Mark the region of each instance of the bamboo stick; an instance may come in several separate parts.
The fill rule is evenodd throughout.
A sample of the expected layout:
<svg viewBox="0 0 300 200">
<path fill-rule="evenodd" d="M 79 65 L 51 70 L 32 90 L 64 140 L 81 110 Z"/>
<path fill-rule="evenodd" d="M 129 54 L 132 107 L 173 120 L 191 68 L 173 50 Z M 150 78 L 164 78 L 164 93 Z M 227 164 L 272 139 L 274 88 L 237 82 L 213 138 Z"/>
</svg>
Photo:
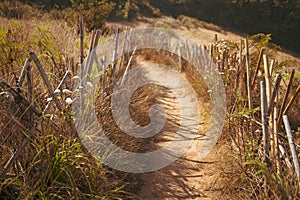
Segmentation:
<svg viewBox="0 0 300 200">
<path fill-rule="evenodd" d="M 284 148 L 280 143 L 279 146 L 279 150 L 281 153 L 284 159 L 286 164 L 289 169 L 292 169 L 292 165 L 290 161 Z"/>
<path fill-rule="evenodd" d="M 240 96 L 244 96 L 245 92 L 244 94 L 245 90 L 245 75 L 246 73 L 244 69 L 245 59 L 246 61 L 245 57 L 245 55 L 242 60 L 242 62 L 240 66 L 240 69 L 238 73 L 239 73 L 239 94 Z"/>
<path fill-rule="evenodd" d="M 33 105 L 33 85 L 32 74 L 31 67 L 29 64 L 26 71 L 27 76 L 26 74 L 27 80 L 27 86 L 28 92 L 27 96 L 30 106 L 28 107 L 32 107 Z M 32 120 L 33 109 L 29 109 L 29 113 L 30 121 Z"/>
<path fill-rule="evenodd" d="M 272 114 L 273 112 L 275 98 L 276 98 L 278 91 L 281 79 L 282 79 L 281 76 L 282 75 L 276 74 L 276 77 L 274 86 L 273 90 L 271 94 L 270 103 L 268 107 L 268 115 Z"/>
<path fill-rule="evenodd" d="M 274 137 L 274 156 L 275 160 L 276 170 L 279 175 L 281 175 L 281 168 L 279 152 L 279 145 L 278 136 L 279 130 L 277 122 L 278 118 L 278 91 L 275 96 L 276 96 L 274 105 L 275 103 L 274 110 L 274 121 L 273 125 Z"/>
<path fill-rule="evenodd" d="M 248 101 L 248 105 L 250 113 L 250 116 L 253 117 L 253 108 L 252 99 L 251 82 L 251 75 L 250 64 L 249 49 L 248 38 L 246 38 L 245 43 L 245 47 L 246 63 L 246 71 L 247 85 Z"/>
<path fill-rule="evenodd" d="M 266 163 L 268 167 L 270 166 L 269 153 L 269 143 L 268 126 L 267 108 L 267 102 L 266 89 L 266 85 L 265 81 L 261 81 L 260 83 L 261 93 L 261 109 L 262 121 L 263 127 L 262 125 L 263 135 L 263 144 L 264 150 L 263 148 L 264 154 L 264 158 L 263 158 L 265 163 Z"/>
<path fill-rule="evenodd" d="M 126 68 L 121 81 L 121 86 L 122 86 L 126 76 L 127 76 L 128 70 L 130 66 L 133 56 L 134 55 L 137 48 L 137 46 L 136 46 L 133 51 L 129 60 Z"/>
<path fill-rule="evenodd" d="M 118 47 L 119 43 L 118 45 L 119 41 L 120 30 L 118 27 L 116 35 L 115 48 L 113 53 L 112 68 L 113 72 L 112 75 L 112 79 L 113 79 L 117 71 L 116 66 L 117 68 L 116 64 L 116 60 L 118 57 Z"/>
<path fill-rule="evenodd" d="M 214 36 L 214 42 L 217 42 L 218 40 L 218 35 L 216 33 Z"/>
<path fill-rule="evenodd" d="M 80 39 L 80 62 L 82 66 L 84 59 L 84 26 L 83 17 L 81 14 L 79 17 L 79 23 Z"/>
<path fill-rule="evenodd" d="M 293 160 L 294 167 L 298 182 L 300 183 L 300 171 L 298 155 L 296 149 L 295 143 L 294 142 L 294 138 L 293 138 L 291 129 L 287 114 L 286 116 L 285 114 L 283 117 L 284 124 L 287 135 L 291 152 Z"/>
<path fill-rule="evenodd" d="M 300 83 L 299 86 L 297 88 L 295 93 L 291 98 L 283 112 L 283 115 L 285 115 L 289 110 L 295 100 L 299 94 L 300 92 Z"/>
<path fill-rule="evenodd" d="M 23 82 L 25 78 L 27 69 L 31 61 L 30 57 L 29 59 L 28 57 L 25 61 L 24 65 L 21 72 L 20 77 L 19 77 L 17 86 L 18 88 L 22 87 Z"/>
<path fill-rule="evenodd" d="M 264 72 L 265 78 L 266 88 L 266 92 L 268 105 L 268 107 L 270 103 L 271 91 L 271 80 L 269 68 L 268 59 L 267 55 L 263 55 L 264 65 Z"/>
<path fill-rule="evenodd" d="M 271 59 L 269 70 L 270 76 L 272 76 L 274 70 L 275 60 L 273 59 Z"/>
<path fill-rule="evenodd" d="M 122 50 L 122 55 L 120 59 L 120 64 L 119 65 L 122 69 L 124 66 L 122 65 L 124 65 L 126 46 L 127 42 L 126 44 L 128 35 L 128 30 L 126 27 L 125 33 L 123 45 Z"/>
<path fill-rule="evenodd" d="M 182 63 L 182 51 L 181 47 L 179 47 L 178 52 L 179 58 L 178 56 L 179 62 L 179 72 L 182 73 L 183 71 L 182 66 L 183 68 Z M 211 52 L 211 56 L 212 58 L 212 54 Z"/>
<path fill-rule="evenodd" d="M 48 91 L 51 97 L 52 96 L 54 95 L 54 91 L 52 86 L 50 82 L 49 81 L 48 77 L 45 72 L 43 67 L 42 66 L 35 53 L 31 51 L 30 56 L 35 63 L 41 75 L 43 80 L 47 87 Z M 61 112 L 62 109 L 62 106 L 58 100 L 58 99 L 55 98 L 55 103 L 58 108 Z"/>
<path fill-rule="evenodd" d="M 293 69 L 291 73 L 288 85 L 286 92 L 284 96 L 284 98 L 282 102 L 278 118 L 277 122 L 278 124 L 279 127 L 282 121 L 283 112 L 286 105 L 287 100 L 292 86 L 294 76 L 295 72 L 295 69 Z"/>
<path fill-rule="evenodd" d="M 93 33 L 91 45 L 90 50 L 88 57 L 87 66 L 88 72 L 87 70 L 88 77 L 88 81 L 90 81 L 90 77 L 92 70 L 92 68 L 95 60 L 97 63 L 98 61 L 96 57 L 96 52 L 95 52 L 98 45 L 99 40 L 100 36 L 100 32 L 99 30 L 95 30 L 97 31 Z"/>
<path fill-rule="evenodd" d="M 255 84 L 256 80 L 260 67 L 262 61 L 263 55 L 265 49 L 263 48 L 261 48 L 258 60 L 255 71 L 254 76 L 252 80 L 251 90 L 252 89 L 253 91 Z"/>
</svg>

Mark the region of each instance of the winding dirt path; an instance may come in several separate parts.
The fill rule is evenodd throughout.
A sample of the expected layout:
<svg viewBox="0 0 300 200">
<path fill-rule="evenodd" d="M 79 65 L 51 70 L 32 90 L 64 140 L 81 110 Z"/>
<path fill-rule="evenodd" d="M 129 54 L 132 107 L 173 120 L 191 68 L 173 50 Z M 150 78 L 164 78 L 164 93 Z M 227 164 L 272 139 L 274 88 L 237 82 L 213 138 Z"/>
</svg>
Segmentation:
<svg viewBox="0 0 300 200">
<path fill-rule="evenodd" d="M 200 160 L 197 153 L 201 150 L 200 146 L 201 140 L 196 139 L 184 155 L 167 167 L 157 171 L 140 175 L 143 183 L 142 188 L 138 196 L 142 199 L 149 200 L 185 199 L 217 199 L 221 196 L 222 188 L 217 188 L 215 184 L 221 173 L 222 160 L 224 155 L 226 152 L 226 145 L 217 145 L 211 153 L 204 159 Z M 184 74 L 180 74 L 176 70 L 155 64 L 145 63 L 139 66 L 143 71 L 143 75 L 147 78 L 160 85 L 173 85 L 173 89 L 177 88 L 182 89 L 187 88 L 186 84 L 188 84 Z M 164 128 L 157 138 L 153 141 L 153 149 L 162 148 L 173 136 L 177 129 L 180 123 L 180 114 L 182 109 L 172 94 L 169 94 L 158 97 L 160 103 L 165 109 L 168 116 L 173 116 L 173 121 L 169 122 L 169 126 Z M 193 90 L 185 89 L 184 94 L 185 98 L 182 103 L 188 108 L 189 102 L 194 102 L 196 97 Z M 202 116 L 199 117 L 199 138 L 203 135 L 208 124 L 206 119 Z M 194 110 L 195 112 L 204 113 L 205 109 L 205 105 L 199 105 L 199 110 Z"/>
</svg>

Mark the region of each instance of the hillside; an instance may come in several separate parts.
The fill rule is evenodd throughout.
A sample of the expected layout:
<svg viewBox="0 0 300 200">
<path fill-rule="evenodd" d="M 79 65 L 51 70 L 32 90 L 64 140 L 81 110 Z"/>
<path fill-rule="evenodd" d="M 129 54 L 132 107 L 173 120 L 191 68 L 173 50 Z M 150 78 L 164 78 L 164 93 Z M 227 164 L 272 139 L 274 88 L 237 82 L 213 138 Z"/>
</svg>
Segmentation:
<svg viewBox="0 0 300 200">
<path fill-rule="evenodd" d="M 0 18 L 0 113 L 0 181 L 0 197 L 6 199 L 94 199 L 274 199 L 299 198 L 296 159 L 290 148 L 291 143 L 286 133 L 286 120 L 277 124 L 278 109 L 289 108 L 284 114 L 289 117 L 293 136 L 295 140 L 294 149 L 299 152 L 300 103 L 299 98 L 299 83 L 300 59 L 277 49 L 267 34 L 248 37 L 231 32 L 213 24 L 182 15 L 175 18 L 165 16 L 157 18 L 140 17 L 132 21 L 108 21 L 107 26 L 101 30 L 97 31 L 79 26 L 77 21 L 55 20 L 48 15 L 26 19 L 12 19 Z M 186 118 L 196 120 L 197 131 L 191 130 L 189 126 L 183 128 L 187 134 L 193 134 L 192 138 L 184 137 L 182 143 L 192 139 L 192 144 L 186 153 L 168 166 L 159 170 L 142 173 L 128 173 L 129 171 L 143 166 L 133 162 L 125 163 L 127 171 L 103 164 L 96 151 L 109 160 L 116 155 L 112 146 L 106 146 L 99 136 L 99 130 L 117 146 L 130 152 L 141 153 L 158 149 L 166 144 L 177 132 Z M 123 38 L 134 36 L 135 30 L 147 27 L 163 28 L 167 32 L 179 32 L 190 41 L 195 41 L 201 48 L 186 42 L 181 57 L 163 49 L 136 49 L 130 44 L 139 40 Z M 211 116 L 220 112 L 213 113 L 213 105 L 226 103 L 226 113 L 222 134 L 212 151 L 204 159 L 199 156 L 210 122 Z M 158 108 L 151 108 L 155 104 L 160 104 L 165 110 L 166 121 L 158 135 L 150 138 L 141 138 L 130 135 L 119 126 L 118 122 L 139 124 L 142 131 L 152 122 L 152 116 L 156 117 L 153 122 L 164 122 Z M 217 99 L 223 94 L 217 94 L 206 84 L 206 80 L 215 81 L 213 76 L 202 77 L 189 60 L 193 55 L 199 63 L 202 58 L 213 61 L 210 70 L 222 78 L 226 98 Z M 146 80 L 154 83 L 139 88 L 129 95 L 125 92 L 124 99 L 131 95 L 126 106 L 113 107 L 114 89 L 115 83 L 121 80 L 135 85 Z M 263 93 L 262 85 L 268 81 L 268 106 L 267 113 L 261 104 Z M 136 68 L 142 70 L 133 78 L 127 78 L 127 70 Z M 154 43 L 174 45 L 164 37 L 165 41 L 153 40 Z M 120 37 L 119 48 L 115 47 L 115 41 L 106 39 Z M 127 36 L 121 33 L 117 34 L 117 29 L 128 30 Z M 153 166 L 160 164 L 161 160 L 149 160 Z M 124 158 L 123 154 L 118 155 L 115 165 Z M 264 116 L 271 113 L 276 123 Z M 115 55 L 122 55 L 119 59 L 110 62 Z M 125 47 L 132 48 L 129 52 L 122 54 Z M 269 136 L 264 132 L 266 127 L 271 131 Z M 95 98 L 89 99 L 90 88 Z M 80 69 L 85 69 L 87 76 L 82 75 Z M 118 112 L 119 119 L 115 120 L 114 112 Z M 94 52 L 97 48 L 95 60 L 91 59 Z M 182 99 L 185 106 L 180 105 L 179 99 Z M 173 91 L 180 91 L 180 98 Z M 271 140 L 270 144 L 266 143 L 267 138 Z M 264 54 L 258 56 L 263 48 Z M 77 124 L 81 119 L 82 127 Z M 187 117 L 181 113 L 189 113 Z M 198 109 L 194 103 L 199 103 Z M 91 123 L 90 117 L 95 117 Z M 101 124 L 98 130 L 96 124 Z M 95 65 L 89 63 L 95 61 Z"/>
</svg>

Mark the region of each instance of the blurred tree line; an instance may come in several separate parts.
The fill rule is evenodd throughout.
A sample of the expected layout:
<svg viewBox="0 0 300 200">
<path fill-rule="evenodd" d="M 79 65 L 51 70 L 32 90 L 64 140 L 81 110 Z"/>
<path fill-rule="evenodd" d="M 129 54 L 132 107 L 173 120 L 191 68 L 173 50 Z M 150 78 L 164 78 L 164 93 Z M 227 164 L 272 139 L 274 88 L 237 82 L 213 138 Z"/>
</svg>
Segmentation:
<svg viewBox="0 0 300 200">
<path fill-rule="evenodd" d="M 208 0 L 167 0 L 163 1 L 159 0 L 152 0 L 152 6 L 159 8 L 162 13 L 176 17 L 182 14 L 210 22 L 225 27 L 229 28 L 232 30 L 249 34 L 264 33 L 272 33 L 272 41 L 278 44 L 284 48 L 294 52 L 300 57 L 300 41 L 298 40 L 300 33 L 300 0 Z"/>
<path fill-rule="evenodd" d="M 63 14 L 55 14 L 59 17 L 74 19 L 78 13 L 83 14 L 89 28 L 97 28 L 101 27 L 107 18 L 114 19 L 118 19 L 133 20 L 140 15 L 152 16 L 169 15 L 175 17 L 182 15 L 186 15 L 213 23 L 240 32 L 249 34 L 264 33 L 272 33 L 272 40 L 284 48 L 294 52 L 300 55 L 300 41 L 297 39 L 300 32 L 300 0 L 19 0 L 22 2 L 41 7 L 45 10 L 64 10 Z M 0 2 L 15 2 L 18 0 L 0 0 Z"/>
</svg>

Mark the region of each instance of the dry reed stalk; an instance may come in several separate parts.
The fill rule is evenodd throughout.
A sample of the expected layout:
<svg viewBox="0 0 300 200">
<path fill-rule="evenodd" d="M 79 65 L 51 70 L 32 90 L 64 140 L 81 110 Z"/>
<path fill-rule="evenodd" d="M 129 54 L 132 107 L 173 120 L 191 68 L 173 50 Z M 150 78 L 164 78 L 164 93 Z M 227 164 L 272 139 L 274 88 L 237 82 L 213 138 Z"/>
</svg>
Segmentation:
<svg viewBox="0 0 300 200">
<path fill-rule="evenodd" d="M 261 97 L 261 109 L 262 121 L 263 139 L 263 148 L 264 155 L 263 159 L 266 164 L 269 168 L 270 165 L 269 154 L 269 143 L 268 126 L 267 108 L 267 102 L 266 87 L 266 83 L 265 81 L 261 81 L 260 83 Z"/>
<path fill-rule="evenodd" d="M 47 75 L 44 70 L 44 69 L 41 64 L 36 55 L 34 52 L 31 52 L 30 55 L 31 58 L 35 63 L 41 75 L 44 82 L 45 83 L 49 93 L 51 97 L 54 95 L 55 95 L 53 88 L 49 80 Z M 62 106 L 59 101 L 55 98 L 55 103 L 57 107 L 61 112 L 62 110 Z"/>
<path fill-rule="evenodd" d="M 292 69 L 292 70 L 289 81 L 288 86 L 286 91 L 281 105 L 279 114 L 277 122 L 278 126 L 280 126 L 282 122 L 282 118 L 284 109 L 286 105 L 287 100 L 292 86 L 294 76 L 295 72 L 295 69 Z"/>
<path fill-rule="evenodd" d="M 260 51 L 258 60 L 255 71 L 252 81 L 251 88 L 253 90 L 255 85 L 256 79 L 259 71 L 263 56 L 265 48 L 261 48 Z"/>
<path fill-rule="evenodd" d="M 290 125 L 287 114 L 286 116 L 285 114 L 283 117 L 284 124 L 287 135 L 291 152 L 293 160 L 294 165 L 295 173 L 296 174 L 299 185 L 300 185 L 300 171 L 298 155 L 297 153 L 295 144 Z"/>
</svg>

